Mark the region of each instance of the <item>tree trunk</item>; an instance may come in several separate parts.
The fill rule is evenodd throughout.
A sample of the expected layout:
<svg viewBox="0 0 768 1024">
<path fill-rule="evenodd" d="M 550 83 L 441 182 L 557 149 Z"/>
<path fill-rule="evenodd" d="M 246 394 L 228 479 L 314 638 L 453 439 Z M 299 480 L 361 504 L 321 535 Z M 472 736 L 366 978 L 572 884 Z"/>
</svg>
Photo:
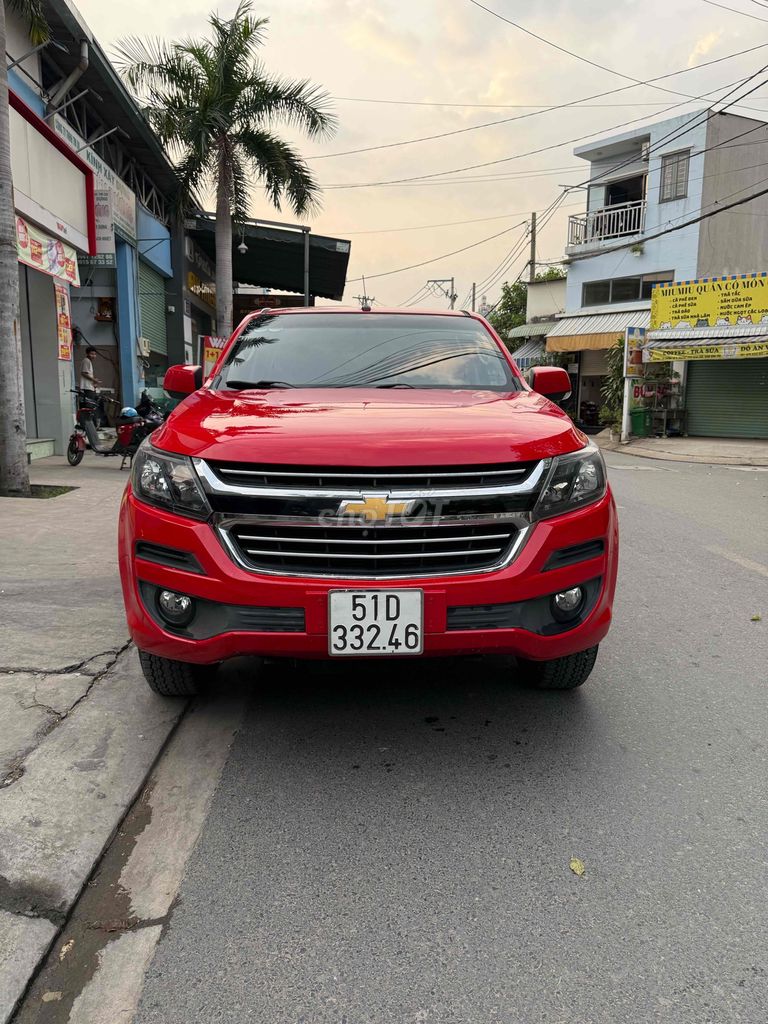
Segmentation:
<svg viewBox="0 0 768 1024">
<path fill-rule="evenodd" d="M 5 11 L 4 4 L 0 2 L 0 52 L 3 56 L 0 66 L 0 495 L 30 495 L 29 476 L 27 461 L 21 338 L 19 315 L 19 278 L 13 186 L 11 164 L 7 72 L 5 59 L 6 37 Z"/>
<path fill-rule="evenodd" d="M 215 235 L 216 255 L 216 294 L 217 316 L 217 335 L 228 338 L 232 332 L 233 302 L 233 283 L 232 252 L 233 234 L 230 189 L 231 174 L 226 155 L 222 147 L 219 154 L 218 167 Z"/>
</svg>

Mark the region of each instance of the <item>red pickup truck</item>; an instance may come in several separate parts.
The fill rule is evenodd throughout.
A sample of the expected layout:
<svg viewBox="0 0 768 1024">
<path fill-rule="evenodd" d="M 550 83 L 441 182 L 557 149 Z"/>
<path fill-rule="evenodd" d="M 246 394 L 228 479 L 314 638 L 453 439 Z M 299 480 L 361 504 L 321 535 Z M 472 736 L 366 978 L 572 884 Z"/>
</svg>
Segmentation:
<svg viewBox="0 0 768 1024">
<path fill-rule="evenodd" d="M 200 367 L 172 367 L 165 377 L 165 390 L 187 397 L 138 450 L 120 511 L 119 559 L 128 624 L 149 686 L 163 695 L 192 695 L 200 678 L 224 660 L 239 655 L 294 658 L 401 657 L 514 654 L 519 678 L 543 689 L 570 689 L 585 682 L 610 623 L 618 560 L 617 516 L 600 452 L 556 404 L 571 388 L 562 368 L 542 367 L 531 372 L 529 387 L 490 324 L 475 314 L 311 308 L 255 312 L 239 325 L 204 384 Z"/>
</svg>

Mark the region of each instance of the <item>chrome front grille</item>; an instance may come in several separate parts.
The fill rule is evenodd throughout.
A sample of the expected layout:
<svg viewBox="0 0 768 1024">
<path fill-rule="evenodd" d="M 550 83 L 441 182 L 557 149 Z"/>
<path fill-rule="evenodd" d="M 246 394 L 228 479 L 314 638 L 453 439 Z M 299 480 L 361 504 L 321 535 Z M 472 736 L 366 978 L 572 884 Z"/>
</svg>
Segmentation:
<svg viewBox="0 0 768 1024">
<path fill-rule="evenodd" d="M 383 525 L 319 525 L 297 524 L 287 525 L 240 521 L 228 526 L 222 533 L 237 560 L 251 570 L 304 575 L 330 575 L 340 577 L 414 576 L 487 570 L 503 561 L 518 536 L 518 528 L 507 521 L 478 525 L 455 524 Z"/>
<path fill-rule="evenodd" d="M 330 489 L 353 490 L 396 491 L 447 488 L 500 487 L 524 482 L 538 463 L 493 464 L 489 465 L 386 468 L 311 467 L 303 466 L 209 462 L 206 464 L 223 484 L 253 488 L 300 489 L 308 493 Z"/>
</svg>

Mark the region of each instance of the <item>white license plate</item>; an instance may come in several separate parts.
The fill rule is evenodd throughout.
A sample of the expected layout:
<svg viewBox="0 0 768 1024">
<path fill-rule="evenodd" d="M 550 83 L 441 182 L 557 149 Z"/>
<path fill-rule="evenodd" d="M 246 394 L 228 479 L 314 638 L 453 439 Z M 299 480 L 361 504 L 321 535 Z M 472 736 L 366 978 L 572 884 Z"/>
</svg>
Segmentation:
<svg viewBox="0 0 768 1024">
<path fill-rule="evenodd" d="M 423 592 L 419 590 L 396 590 L 331 591 L 329 595 L 329 653 L 334 656 L 415 655 L 423 653 Z"/>
</svg>

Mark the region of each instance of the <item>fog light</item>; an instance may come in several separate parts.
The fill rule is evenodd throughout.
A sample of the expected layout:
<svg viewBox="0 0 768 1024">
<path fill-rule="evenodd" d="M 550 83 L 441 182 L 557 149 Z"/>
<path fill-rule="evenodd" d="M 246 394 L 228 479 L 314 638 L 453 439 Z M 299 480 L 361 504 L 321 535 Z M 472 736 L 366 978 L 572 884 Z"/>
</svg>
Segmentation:
<svg viewBox="0 0 768 1024">
<path fill-rule="evenodd" d="M 553 595 L 551 602 L 553 615 L 558 621 L 563 622 L 577 617 L 581 610 L 584 603 L 585 594 L 581 586 L 576 586 Z"/>
<path fill-rule="evenodd" d="M 187 625 L 194 616 L 194 603 L 192 598 L 186 595 L 167 590 L 162 590 L 158 593 L 157 604 L 161 615 L 169 624 L 179 627 Z"/>
</svg>

